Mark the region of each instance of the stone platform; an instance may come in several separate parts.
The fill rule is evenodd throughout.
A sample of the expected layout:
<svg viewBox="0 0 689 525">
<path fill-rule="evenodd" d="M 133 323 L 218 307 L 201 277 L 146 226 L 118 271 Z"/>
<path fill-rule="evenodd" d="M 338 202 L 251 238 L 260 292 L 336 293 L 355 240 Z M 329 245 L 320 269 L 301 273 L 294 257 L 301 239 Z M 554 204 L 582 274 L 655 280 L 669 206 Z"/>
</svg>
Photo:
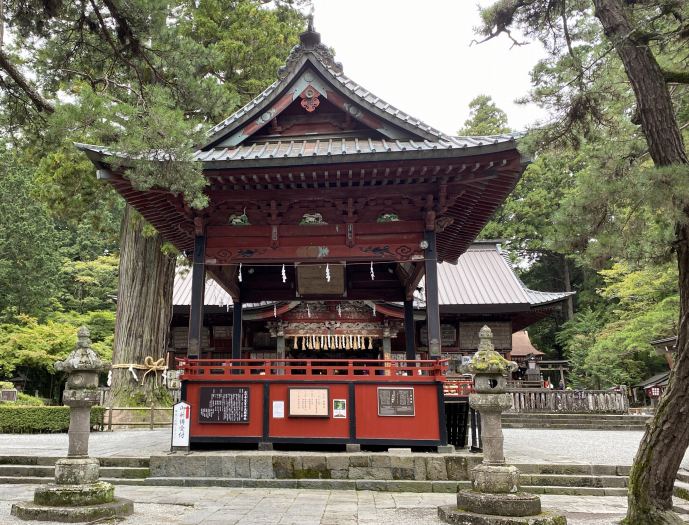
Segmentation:
<svg viewBox="0 0 689 525">
<path fill-rule="evenodd" d="M 438 515 L 444 522 L 456 525 L 567 525 L 567 520 L 565 517 L 544 512 L 536 516 L 518 517 L 494 516 L 482 514 L 478 514 L 460 510 L 455 506 L 442 506 L 438 508 Z"/>
<path fill-rule="evenodd" d="M 46 506 L 37 504 L 33 502 L 19 502 L 12 505 L 11 510 L 12 515 L 24 520 L 51 521 L 66 523 L 92 522 L 100 519 L 125 516 L 133 513 L 133 501 L 123 498 L 114 498 L 111 502 L 93 505 L 67 506 Z"/>
</svg>

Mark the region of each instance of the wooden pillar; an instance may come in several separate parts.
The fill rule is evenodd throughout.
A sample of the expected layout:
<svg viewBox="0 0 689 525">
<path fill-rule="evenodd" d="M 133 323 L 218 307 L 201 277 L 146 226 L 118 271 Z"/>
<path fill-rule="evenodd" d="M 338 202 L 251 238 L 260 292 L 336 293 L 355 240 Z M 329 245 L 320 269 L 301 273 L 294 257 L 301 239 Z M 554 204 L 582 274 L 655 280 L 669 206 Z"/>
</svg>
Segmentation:
<svg viewBox="0 0 689 525">
<path fill-rule="evenodd" d="M 203 318 L 205 283 L 205 235 L 197 235 L 195 237 L 192 270 L 192 283 L 187 352 L 188 358 L 199 358 L 201 350 L 201 341 L 203 325 Z"/>
<path fill-rule="evenodd" d="M 392 359 L 391 353 L 391 336 L 389 326 L 385 326 L 383 330 L 382 351 L 384 360 L 389 361 Z M 384 366 L 385 366 L 385 370 L 384 374 L 387 376 L 391 375 L 391 363 L 387 362 Z"/>
<path fill-rule="evenodd" d="M 441 340 L 438 289 L 437 262 L 436 235 L 434 231 L 427 231 L 424 235 L 424 239 L 428 245 L 425 251 L 425 285 L 427 326 L 429 357 L 438 359 L 441 355 Z"/>
<path fill-rule="evenodd" d="M 241 353 L 242 345 L 242 302 L 233 302 L 233 321 L 232 344 L 232 359 L 241 359 L 242 355 Z"/>
<path fill-rule="evenodd" d="M 283 361 L 280 365 L 284 365 L 284 361 L 286 355 L 286 343 L 284 333 L 284 329 L 281 323 L 277 331 L 277 335 L 276 358 L 281 361 Z M 278 375 L 284 375 L 284 368 L 278 368 Z"/>
<path fill-rule="evenodd" d="M 404 300 L 404 324 L 405 336 L 406 358 L 408 360 L 416 360 L 415 337 L 415 327 L 413 313 L 413 299 Z"/>
</svg>

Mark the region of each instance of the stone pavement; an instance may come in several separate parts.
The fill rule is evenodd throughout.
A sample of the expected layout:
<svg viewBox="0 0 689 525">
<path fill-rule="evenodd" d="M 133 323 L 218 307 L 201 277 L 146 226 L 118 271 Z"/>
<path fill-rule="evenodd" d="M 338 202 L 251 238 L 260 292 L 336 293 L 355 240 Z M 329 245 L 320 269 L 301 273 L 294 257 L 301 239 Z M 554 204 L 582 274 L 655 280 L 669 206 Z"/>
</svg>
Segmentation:
<svg viewBox="0 0 689 525">
<path fill-rule="evenodd" d="M 511 463 L 559 463 L 631 465 L 643 433 L 638 431 L 556 430 L 551 429 L 505 429 L 505 455 Z M 90 439 L 90 454 L 97 457 L 114 456 L 147 456 L 169 452 L 170 429 L 153 431 L 143 430 L 92 433 Z M 65 456 L 67 448 L 67 434 L 46 434 L 34 435 L 0 434 L 0 455 Z M 683 468 L 689 469 L 689 453 L 682 463 Z"/>
<path fill-rule="evenodd" d="M 119 523 L 130 525 L 198 525 L 420 525 L 441 525 L 436 513 L 437 506 L 453 504 L 454 495 L 433 493 L 388 493 L 364 491 L 345 491 L 266 489 L 189 488 L 118 486 L 115 494 L 135 500 L 135 513 Z M 618 497 L 542 496 L 544 509 L 556 509 L 567 516 L 569 525 L 610 525 L 618 522 L 625 512 L 626 498 Z M 8 514 L 12 501 L 31 499 L 35 485 L 3 485 L 0 494 L 0 525 L 16 525 L 23 522 Z"/>
</svg>

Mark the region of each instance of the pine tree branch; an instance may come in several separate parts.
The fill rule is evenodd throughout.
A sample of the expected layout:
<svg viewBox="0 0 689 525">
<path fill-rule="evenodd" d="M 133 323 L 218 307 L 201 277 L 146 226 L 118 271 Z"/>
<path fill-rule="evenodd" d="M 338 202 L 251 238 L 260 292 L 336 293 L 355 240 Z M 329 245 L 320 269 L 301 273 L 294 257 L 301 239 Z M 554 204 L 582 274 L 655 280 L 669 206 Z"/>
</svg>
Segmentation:
<svg viewBox="0 0 689 525">
<path fill-rule="evenodd" d="M 54 106 L 40 94 L 40 93 L 20 71 L 16 67 L 11 61 L 6 53 L 0 48 L 0 70 L 4 70 L 14 82 L 29 98 L 35 107 L 41 112 L 54 113 Z"/>
<path fill-rule="evenodd" d="M 663 75 L 667 83 L 684 84 L 689 84 L 689 71 L 669 70 L 663 70 Z"/>
</svg>

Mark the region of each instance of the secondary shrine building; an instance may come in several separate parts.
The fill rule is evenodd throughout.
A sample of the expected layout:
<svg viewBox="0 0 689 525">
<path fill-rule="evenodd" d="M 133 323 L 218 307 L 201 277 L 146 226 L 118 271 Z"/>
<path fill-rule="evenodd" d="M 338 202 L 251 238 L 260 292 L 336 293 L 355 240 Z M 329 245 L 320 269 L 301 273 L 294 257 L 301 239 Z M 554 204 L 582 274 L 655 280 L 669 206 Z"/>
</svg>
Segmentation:
<svg viewBox="0 0 689 525">
<path fill-rule="evenodd" d="M 251 102 L 211 129 L 194 157 L 202 164 L 209 204 L 203 211 L 190 208 L 180 196 L 158 188 L 140 192 L 128 180 L 126 158 L 114 165 L 106 147 L 79 145 L 114 188 L 180 252 L 188 254 L 192 263 L 186 340 L 181 361 L 183 398 L 191 405 L 191 443 L 218 441 L 435 445 L 446 443 L 442 387 L 448 365 L 442 358 L 445 348 L 473 350 L 481 319 L 468 319 L 462 332 L 462 302 L 453 297 L 456 283 L 467 279 L 475 297 L 506 292 L 501 283 L 494 291 L 472 282 L 470 264 L 454 266 L 517 182 L 525 166 L 513 136 L 451 137 L 395 108 L 345 76 L 342 69 L 311 24 L 278 73 L 278 79 Z M 557 298 L 539 301 L 521 287 L 520 298 L 502 318 L 514 327 Z M 206 278 L 210 277 L 231 297 L 231 308 L 204 313 Z"/>
</svg>

